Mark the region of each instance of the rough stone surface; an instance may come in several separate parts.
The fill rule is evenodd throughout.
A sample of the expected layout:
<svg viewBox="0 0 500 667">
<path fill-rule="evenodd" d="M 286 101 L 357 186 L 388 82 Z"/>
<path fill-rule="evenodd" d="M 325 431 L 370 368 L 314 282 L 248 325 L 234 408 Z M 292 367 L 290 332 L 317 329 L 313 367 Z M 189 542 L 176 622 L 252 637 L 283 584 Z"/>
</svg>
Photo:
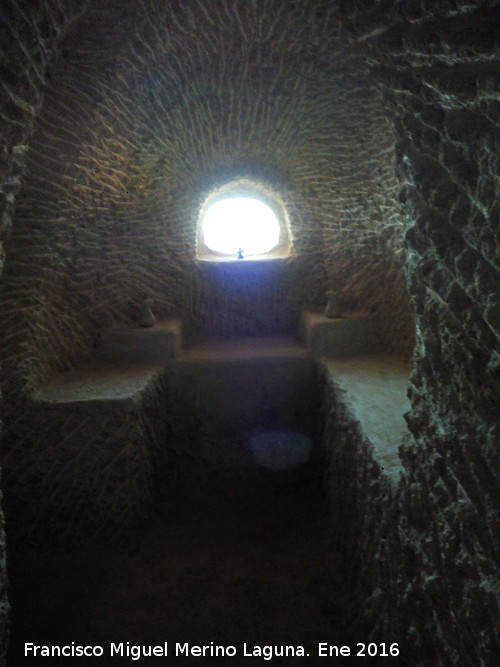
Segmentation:
<svg viewBox="0 0 500 667">
<path fill-rule="evenodd" d="M 153 297 L 159 317 L 181 316 L 191 341 L 291 333 L 302 307 L 324 308 L 324 291 L 335 289 L 343 312 L 370 311 L 386 350 L 413 354 L 407 421 L 412 434 L 399 451 L 404 469 L 397 490 L 372 465 L 373 452 L 342 418 L 331 433 L 354 444 L 343 483 L 366 493 L 363 509 L 338 498 L 337 535 L 345 535 L 347 553 L 355 553 L 353 576 L 372 636 L 386 642 L 389 632 L 406 638 L 414 665 L 491 665 L 498 650 L 498 491 L 499 397 L 498 94 L 498 0 L 405 0 L 334 2 L 323 0 L 228 0 L 172 2 L 125 0 L 96 3 L 84 14 L 86 3 L 4 0 L 1 8 L 0 265 L 2 272 L 3 460 L 10 460 L 6 494 L 16 488 L 22 475 L 50 480 L 50 466 L 62 464 L 49 448 L 36 457 L 28 398 L 55 372 L 67 370 L 89 357 L 104 328 L 133 322 L 145 296 Z M 294 246 L 292 258 L 254 274 L 204 266 L 195 261 L 195 225 L 204 197 L 228 179 L 239 176 L 257 178 L 276 189 L 289 209 Z M 1 619 L 5 623 L 6 601 L 2 582 Z M 63 451 L 65 441 L 59 432 L 53 443 Z M 104 443 L 115 439 L 115 431 L 100 435 Z"/>
<path fill-rule="evenodd" d="M 336 400 L 342 404 L 342 410 L 349 412 L 351 420 L 360 424 L 360 428 L 370 442 L 373 449 L 373 457 L 392 480 L 398 481 L 402 470 L 401 461 L 397 451 L 408 433 L 408 427 L 404 418 L 410 407 L 406 393 L 409 371 L 407 362 L 403 358 L 385 354 L 366 354 L 332 359 L 323 359 L 321 363 L 328 375 L 337 396 Z M 332 457 L 334 466 L 336 458 Z"/>
<path fill-rule="evenodd" d="M 374 331 L 373 320 L 370 316 L 353 314 L 348 317 L 329 318 L 322 314 L 310 311 L 303 311 L 299 323 L 299 338 L 305 342 L 313 357 L 317 358 L 324 357 L 339 357 L 356 355 L 383 350 L 381 343 Z"/>
<path fill-rule="evenodd" d="M 392 531 L 378 543 L 373 562 L 399 563 L 380 587 L 399 617 L 416 652 L 411 664 L 493 664 L 498 653 L 499 549 L 498 486 L 499 330 L 496 318 L 499 300 L 498 189 L 499 55 L 495 43 L 500 17 L 498 2 L 453 2 L 385 3 L 390 10 L 383 14 L 369 2 L 356 2 L 345 9 L 347 22 L 367 53 L 382 86 L 398 136 L 398 169 L 403 186 L 400 197 L 414 224 L 407 234 L 408 255 L 406 273 L 416 325 L 416 343 L 412 364 L 410 391 L 411 409 L 407 417 L 413 438 L 400 449 L 405 471 L 391 510 Z"/>
<path fill-rule="evenodd" d="M 353 390 L 353 385 L 324 365 L 321 381 L 323 399 L 321 410 L 324 429 L 322 447 L 331 506 L 330 517 L 332 534 L 344 557 L 342 570 L 352 594 L 351 605 L 345 612 L 354 624 L 366 628 L 365 641 L 399 641 L 404 646 L 406 665 L 418 658 L 418 653 L 407 656 L 411 647 L 405 642 L 406 630 L 398 610 L 394 606 L 395 598 L 393 586 L 394 568 L 398 571 L 398 553 L 390 553 L 390 560 L 380 560 L 377 551 L 381 542 L 391 538 L 392 534 L 397 531 L 397 514 L 393 509 L 400 471 L 396 469 L 394 475 L 387 475 L 381 462 L 376 455 L 368 426 L 362 414 L 357 414 L 351 400 L 360 400 Z M 393 457 L 397 457 L 395 442 L 389 451 L 386 443 L 386 453 Z M 350 370 L 357 371 L 355 363 Z M 402 416 L 396 415 L 396 422 Z"/>
<path fill-rule="evenodd" d="M 137 539 L 141 525 L 154 506 L 160 480 L 164 477 L 167 455 L 167 424 L 165 408 L 165 375 L 149 371 L 141 374 L 131 397 L 108 398 L 100 401 L 37 401 L 26 406 L 22 431 L 13 438 L 11 430 L 5 434 L 4 481 L 7 488 L 16 487 L 16 494 L 6 494 L 7 533 L 13 549 L 21 544 L 38 547 L 49 544 L 62 548 L 74 548 L 90 538 L 101 538 L 131 545 Z M 19 476 L 20 463 L 25 472 Z M 114 380 L 123 388 L 119 378 Z"/>
<path fill-rule="evenodd" d="M 72 3 L 63 9 L 60 3 L 18 3 L 13 0 L 5 0 L 0 9 L 0 212 L 0 277 L 5 265 L 4 245 L 11 229 L 15 203 L 25 168 L 27 151 L 35 120 L 42 105 L 44 88 L 53 54 L 59 39 L 70 29 L 72 24 L 85 10 L 86 2 Z M 0 509 L 0 663 L 4 664 L 8 630 L 7 615 L 8 611 L 5 542 L 3 527 L 3 516 Z M 10 329 L 2 313 L 2 335 Z M 0 420 L 0 439 L 2 436 L 2 420 Z"/>
</svg>

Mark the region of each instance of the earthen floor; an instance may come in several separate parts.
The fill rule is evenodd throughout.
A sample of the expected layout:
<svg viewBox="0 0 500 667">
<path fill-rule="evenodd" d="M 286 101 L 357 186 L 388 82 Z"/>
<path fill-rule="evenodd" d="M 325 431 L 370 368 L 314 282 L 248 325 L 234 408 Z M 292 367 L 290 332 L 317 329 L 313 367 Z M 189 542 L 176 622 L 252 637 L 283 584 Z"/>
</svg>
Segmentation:
<svg viewBox="0 0 500 667">
<path fill-rule="evenodd" d="M 13 610 L 9 666 L 36 665 L 183 665 L 305 665 L 355 664 L 356 658 L 327 658 L 318 656 L 318 644 L 349 645 L 354 653 L 357 642 L 366 639 L 351 624 L 344 613 L 350 594 L 343 587 L 339 559 L 329 542 L 327 501 L 315 485 L 271 484 L 246 479 L 229 481 L 219 478 L 206 483 L 193 479 L 167 491 L 151 524 L 145 527 L 141 538 L 131 548 L 121 549 L 95 545 L 65 554 L 29 549 L 10 555 L 10 599 Z M 26 641 L 38 645 L 86 645 L 103 647 L 104 655 L 98 658 L 30 658 L 23 656 Z M 175 656 L 176 644 L 202 645 L 235 646 L 237 653 L 233 658 Z M 168 641 L 168 656 L 136 659 L 111 655 L 111 643 L 129 645 L 163 646 Z M 310 657 L 265 658 L 244 656 L 244 643 L 250 653 L 254 646 L 303 646 Z"/>
</svg>

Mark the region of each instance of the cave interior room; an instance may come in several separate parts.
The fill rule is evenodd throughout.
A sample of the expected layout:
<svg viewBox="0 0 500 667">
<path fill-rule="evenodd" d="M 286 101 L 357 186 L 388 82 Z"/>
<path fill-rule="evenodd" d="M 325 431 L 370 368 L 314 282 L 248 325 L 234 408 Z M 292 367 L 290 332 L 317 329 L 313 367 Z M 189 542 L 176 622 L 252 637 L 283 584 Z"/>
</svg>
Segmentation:
<svg viewBox="0 0 500 667">
<path fill-rule="evenodd" d="M 322 665 L 337 664 L 486 667 L 500 664 L 499 564 L 500 317 L 499 236 L 500 1 L 480 0 L 0 0 L 0 354 L 1 364 L 0 665 L 22 665 L 243 664 Z"/>
</svg>

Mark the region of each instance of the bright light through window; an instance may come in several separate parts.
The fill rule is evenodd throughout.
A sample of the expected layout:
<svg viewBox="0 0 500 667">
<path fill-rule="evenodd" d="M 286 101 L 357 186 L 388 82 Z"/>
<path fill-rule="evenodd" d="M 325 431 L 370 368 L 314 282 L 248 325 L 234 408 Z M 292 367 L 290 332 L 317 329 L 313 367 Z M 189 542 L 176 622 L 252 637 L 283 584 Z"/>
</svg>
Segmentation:
<svg viewBox="0 0 500 667">
<path fill-rule="evenodd" d="M 262 201 L 248 197 L 230 197 L 219 199 L 207 207 L 202 220 L 202 229 L 204 244 L 211 250 L 219 253 L 236 256 L 240 250 L 245 257 L 267 253 L 278 245 L 280 238 L 280 222 L 271 208 Z"/>
</svg>

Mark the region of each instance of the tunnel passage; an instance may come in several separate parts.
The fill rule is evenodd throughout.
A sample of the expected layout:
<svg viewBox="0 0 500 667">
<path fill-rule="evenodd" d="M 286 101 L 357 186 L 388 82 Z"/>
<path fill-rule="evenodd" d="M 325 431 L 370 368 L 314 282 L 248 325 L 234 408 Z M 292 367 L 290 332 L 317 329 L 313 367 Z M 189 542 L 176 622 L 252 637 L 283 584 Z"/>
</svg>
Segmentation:
<svg viewBox="0 0 500 667">
<path fill-rule="evenodd" d="M 74 492 L 74 484 L 58 485 L 60 470 L 75 470 L 75 479 L 110 470 L 100 466 L 102 448 L 94 447 L 91 466 L 85 467 L 85 454 L 100 424 L 99 442 L 115 435 L 110 453 L 127 450 L 127 462 L 149 474 L 151 461 L 142 446 L 162 424 L 161 411 L 150 421 L 137 409 L 133 428 L 126 428 L 121 411 L 108 419 L 82 414 L 62 422 L 63 434 L 45 412 L 33 417 L 31 399 L 57 375 L 88 360 L 108 327 L 131 325 L 144 297 L 153 297 L 160 318 L 183 317 L 193 338 L 288 334 L 302 308 L 319 307 L 325 290 L 338 289 L 343 310 L 367 309 L 388 350 L 413 354 L 407 418 L 412 437 L 401 448 L 403 475 L 396 493 L 364 453 L 367 442 L 354 436 L 354 420 L 341 418 L 349 437 L 337 439 L 340 420 L 329 414 L 327 426 L 354 485 L 348 490 L 362 529 L 349 531 L 345 541 L 365 556 L 354 561 L 354 591 L 381 638 L 397 634 L 408 637 L 413 663 L 443 665 L 494 661 L 498 653 L 498 363 L 498 130 L 497 0 L 392 2 L 309 0 L 215 0 L 175 2 L 115 0 L 74 4 L 4 0 L 0 10 L 2 45 L 0 243 L 2 278 L 2 490 L 32 517 L 37 508 L 36 482 L 47 492 Z M 269 289 L 248 300 L 249 309 L 237 309 L 227 273 L 204 273 L 195 260 L 195 225 L 204 196 L 229 178 L 253 176 L 281 186 L 289 212 L 295 254 Z M 109 516 L 107 500 L 138 489 L 132 476 L 118 474 L 96 497 L 101 517 Z M 62 460 L 54 458 L 53 443 L 67 446 L 70 433 L 79 433 L 78 459 L 70 447 Z M 76 503 L 64 526 L 73 526 L 86 503 Z M 2 585 L 1 618 L 7 624 L 6 589 Z M 139 494 L 148 506 L 150 485 L 144 483 Z M 152 413 L 158 394 L 145 392 Z"/>
</svg>

